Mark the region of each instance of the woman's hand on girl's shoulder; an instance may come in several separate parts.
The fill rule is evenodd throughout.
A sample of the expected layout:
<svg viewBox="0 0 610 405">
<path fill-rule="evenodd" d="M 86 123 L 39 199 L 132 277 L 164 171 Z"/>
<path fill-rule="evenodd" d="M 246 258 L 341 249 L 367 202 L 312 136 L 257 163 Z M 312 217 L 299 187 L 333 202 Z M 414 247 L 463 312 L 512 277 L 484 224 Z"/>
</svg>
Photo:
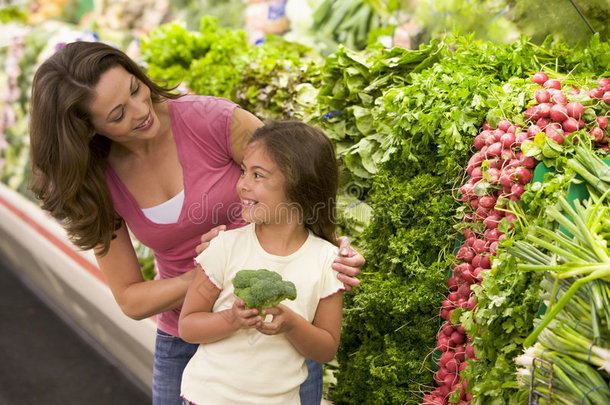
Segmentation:
<svg viewBox="0 0 610 405">
<path fill-rule="evenodd" d="M 209 246 L 211 240 L 215 238 L 219 233 L 221 231 L 226 231 L 226 225 L 220 225 L 213 228 L 206 233 L 201 236 L 201 244 L 197 245 L 195 250 L 196 250 L 197 256 Z"/>
<path fill-rule="evenodd" d="M 350 245 L 349 238 L 344 236 L 338 238 L 339 244 L 339 255 L 333 263 L 332 268 L 339 273 L 337 277 L 340 281 L 344 283 L 347 292 L 351 291 L 360 284 L 360 280 L 356 277 L 361 273 L 361 268 L 365 263 L 364 257 Z"/>
</svg>

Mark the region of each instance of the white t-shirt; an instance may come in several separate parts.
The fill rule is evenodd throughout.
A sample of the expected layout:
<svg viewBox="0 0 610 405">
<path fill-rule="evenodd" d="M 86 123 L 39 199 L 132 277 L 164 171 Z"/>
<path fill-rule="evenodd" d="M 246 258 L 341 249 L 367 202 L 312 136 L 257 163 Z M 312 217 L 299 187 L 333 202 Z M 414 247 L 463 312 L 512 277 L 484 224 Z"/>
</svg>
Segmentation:
<svg viewBox="0 0 610 405">
<path fill-rule="evenodd" d="M 202 344 L 185 368 L 182 379 L 181 395 L 188 400 L 197 404 L 221 405 L 232 404 L 299 404 L 299 386 L 308 377 L 305 359 L 282 334 L 270 336 L 262 334 L 254 329 L 240 329 L 230 336 L 220 341 L 209 344 Z M 311 233 L 303 245 L 295 252 L 288 256 L 278 256 L 267 253 L 260 245 L 256 236 L 254 223 L 241 228 L 223 232 L 211 241 L 211 245 L 195 259 L 211 280 L 221 290 L 212 312 L 231 308 L 235 299 L 232 280 L 238 271 L 244 269 L 258 270 L 263 268 L 280 273 L 284 280 L 292 281 L 297 289 L 297 298 L 293 301 L 285 299 L 282 303 L 312 323 L 320 300 L 345 288 L 331 266 L 338 253 L 337 247 Z"/>
</svg>

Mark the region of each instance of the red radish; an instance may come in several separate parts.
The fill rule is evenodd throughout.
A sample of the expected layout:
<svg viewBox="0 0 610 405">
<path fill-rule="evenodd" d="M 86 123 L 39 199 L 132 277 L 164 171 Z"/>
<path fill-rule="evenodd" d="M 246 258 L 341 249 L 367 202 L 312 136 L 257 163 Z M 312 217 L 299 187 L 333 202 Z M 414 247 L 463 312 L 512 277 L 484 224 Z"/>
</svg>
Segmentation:
<svg viewBox="0 0 610 405">
<path fill-rule="evenodd" d="M 479 166 L 481 166 L 480 165 L 484 159 L 483 153 L 477 152 L 471 156 L 467 165 L 467 170 L 466 170 L 468 174 L 471 174 L 474 167 Z"/>
<path fill-rule="evenodd" d="M 529 120 L 535 121 L 541 118 L 537 106 L 532 106 L 528 107 L 524 114 L 525 117 Z"/>
<path fill-rule="evenodd" d="M 463 362 L 465 359 L 465 349 L 464 345 L 459 345 L 461 346 L 457 346 L 455 352 L 455 359 L 459 361 L 459 362 Z"/>
<path fill-rule="evenodd" d="M 526 184 L 530 182 L 532 178 L 531 172 L 526 168 L 524 167 L 520 167 L 515 170 L 515 178 L 516 176 L 518 182 L 522 184 Z"/>
<path fill-rule="evenodd" d="M 493 184 L 497 184 L 499 180 L 501 174 L 500 170 L 494 168 L 490 168 L 487 172 L 487 179 L 489 183 Z"/>
<path fill-rule="evenodd" d="M 455 277 L 450 277 L 447 282 L 447 287 L 448 287 L 450 291 L 457 291 L 458 287 Z"/>
<path fill-rule="evenodd" d="M 474 256 L 474 252 L 468 247 L 464 246 L 460 248 L 456 254 L 456 259 L 461 261 L 470 262 Z"/>
<path fill-rule="evenodd" d="M 489 125 L 488 121 L 485 121 L 482 126 L 484 130 L 492 130 L 493 128 Z"/>
<path fill-rule="evenodd" d="M 502 146 L 500 142 L 496 142 L 494 143 L 488 147 L 487 152 L 487 156 L 490 157 L 496 157 L 500 156 L 502 150 Z"/>
<path fill-rule="evenodd" d="M 583 121 L 585 120 L 579 119 L 578 122 L 579 129 L 581 129 L 585 127 L 586 123 Z"/>
<path fill-rule="evenodd" d="M 474 241 L 473 248 L 474 252 L 480 254 L 486 252 L 487 248 L 487 244 L 485 240 L 481 239 L 477 239 Z"/>
<path fill-rule="evenodd" d="M 465 282 L 469 284 L 473 284 L 475 282 L 475 278 L 472 272 L 468 270 L 464 270 L 462 274 L 463 279 L 464 277 Z M 465 305 L 467 300 L 465 298 L 461 298 L 459 299 L 458 300 L 458 306 L 463 307 L 467 306 Z"/>
<path fill-rule="evenodd" d="M 482 169 L 480 166 L 477 166 L 473 168 L 471 174 L 471 180 L 474 182 L 476 182 L 482 179 L 483 178 Z"/>
<path fill-rule="evenodd" d="M 459 294 L 464 297 L 469 297 L 471 292 L 469 284 L 462 284 L 458 289 L 458 294 Z"/>
<path fill-rule="evenodd" d="M 478 281 L 482 281 L 483 278 L 482 273 L 485 269 L 481 268 L 483 267 L 478 267 L 476 268 L 475 269 L 473 274 L 477 280 Z"/>
<path fill-rule="evenodd" d="M 500 158 L 503 159 L 505 161 L 510 161 L 514 159 L 515 157 L 514 153 L 510 147 L 506 147 L 501 151 Z M 506 135 L 510 135 L 512 134 L 508 134 Z"/>
<path fill-rule="evenodd" d="M 548 103 L 550 99 L 550 93 L 545 89 L 537 89 L 535 93 L 535 98 L 538 103 Z"/>
<path fill-rule="evenodd" d="M 457 292 L 453 291 L 448 294 L 448 299 L 451 301 L 457 301 L 458 297 L 459 299 L 459 294 Z"/>
<path fill-rule="evenodd" d="M 567 110 L 566 106 L 562 104 L 555 104 L 550 110 L 550 118 L 555 121 L 560 122 L 562 122 L 568 117 Z"/>
<path fill-rule="evenodd" d="M 514 135 L 516 134 L 517 130 L 521 128 L 519 125 L 512 125 L 512 123 L 506 131 L 508 133 L 510 133 Z"/>
<path fill-rule="evenodd" d="M 470 183 L 468 182 L 466 183 L 460 187 L 460 193 L 461 191 L 463 197 L 466 197 L 466 201 L 463 202 L 466 202 L 473 194 L 473 185 Z"/>
<path fill-rule="evenodd" d="M 492 208 L 495 206 L 496 200 L 494 197 L 487 195 L 479 197 L 479 205 L 487 209 Z"/>
<path fill-rule="evenodd" d="M 572 90 L 568 93 L 571 95 L 576 95 L 580 94 L 581 91 L 575 86 L 573 86 Z"/>
<path fill-rule="evenodd" d="M 537 72 L 539 73 L 534 74 L 532 78 L 532 81 L 535 83 L 542 85 L 548 80 L 548 76 L 546 73 L 542 72 Z"/>
<path fill-rule="evenodd" d="M 455 329 L 451 323 L 445 323 L 442 328 L 443 333 L 448 336 L 450 336 L 453 332 Z"/>
<path fill-rule="evenodd" d="M 472 267 L 478 267 L 480 265 L 481 255 L 475 255 L 473 258 L 473 260 L 471 262 Z"/>
<path fill-rule="evenodd" d="M 555 104 L 559 104 L 563 105 L 567 104 L 567 96 L 561 92 L 556 92 L 551 95 L 551 99 L 554 105 Z"/>
<path fill-rule="evenodd" d="M 604 88 L 610 86 L 610 78 L 602 78 L 598 80 L 597 85 L 602 88 Z"/>
<path fill-rule="evenodd" d="M 522 163 L 526 168 L 531 169 L 535 167 L 537 163 L 536 164 L 536 160 L 532 157 L 524 155 L 520 158 L 521 163 Z"/>
<path fill-rule="evenodd" d="M 457 331 L 453 332 L 450 338 L 456 345 L 457 346 L 463 345 L 465 342 L 465 335 L 459 332 L 460 331 Z"/>
<path fill-rule="evenodd" d="M 491 215 L 486 218 L 485 218 L 483 222 L 485 226 L 489 229 L 493 229 L 497 228 L 500 221 L 501 221 L 502 217 L 497 215 Z"/>
<path fill-rule="evenodd" d="M 455 308 L 455 304 L 451 301 L 447 299 L 448 300 L 444 300 L 442 304 L 442 308 L 445 309 L 449 310 Z"/>
<path fill-rule="evenodd" d="M 506 132 L 511 125 L 511 123 L 507 120 L 503 119 L 498 122 L 498 129 L 504 132 Z"/>
<path fill-rule="evenodd" d="M 468 310 L 472 311 L 475 308 L 476 304 L 476 298 L 473 296 L 471 296 L 468 301 L 467 306 Z"/>
<path fill-rule="evenodd" d="M 465 352 L 467 356 L 471 359 L 476 359 L 475 354 L 473 346 L 469 344 L 467 344 L 465 348 Z"/>
<path fill-rule="evenodd" d="M 489 168 L 493 168 L 500 169 L 502 166 L 502 162 L 498 159 L 491 159 L 487 160 L 489 167 Z"/>
<path fill-rule="evenodd" d="M 485 254 L 486 255 L 482 255 L 480 265 L 481 268 L 486 269 L 490 269 L 491 267 L 491 260 L 489 255 Z M 499 240 L 503 234 L 498 237 Z"/>
<path fill-rule="evenodd" d="M 553 105 L 549 103 L 542 103 L 537 106 L 538 108 L 538 110 L 537 110 L 540 117 L 545 118 L 550 116 L 551 109 Z"/>
<path fill-rule="evenodd" d="M 563 129 L 552 126 L 548 126 L 546 130 L 545 131 L 547 137 L 555 141 L 559 144 L 561 144 L 565 141 L 562 135 L 563 133 Z"/>
<path fill-rule="evenodd" d="M 511 147 L 515 142 L 515 135 L 512 133 L 506 132 L 508 133 L 503 134 L 500 139 L 500 142 L 503 148 Z"/>
<path fill-rule="evenodd" d="M 593 139 L 597 142 L 602 142 L 604 139 L 604 134 L 602 129 L 598 127 L 595 127 L 590 130 L 590 133 Z"/>
<path fill-rule="evenodd" d="M 476 136 L 473 141 L 473 146 L 478 150 L 480 150 L 485 144 L 485 140 L 483 134 L 480 134 Z"/>
<path fill-rule="evenodd" d="M 537 126 L 543 129 L 545 129 L 550 123 L 549 119 L 545 118 L 541 118 L 537 120 L 536 125 Z"/>
<path fill-rule="evenodd" d="M 498 232 L 499 232 L 497 228 L 493 228 L 491 229 L 487 229 L 484 233 L 484 237 L 491 242 L 499 240 L 498 239 Z M 480 267 L 481 265 L 481 259 L 479 259 L 476 264 L 477 265 L 473 264 L 473 267 Z M 480 258 L 484 256 L 480 255 L 482 256 L 476 256 Z"/>
<path fill-rule="evenodd" d="M 608 118 L 605 116 L 598 116 L 596 119 L 598 126 L 602 129 L 606 129 L 606 128 L 608 124 Z"/>
<path fill-rule="evenodd" d="M 442 336 L 437 340 L 437 348 L 438 348 L 443 351 L 447 351 L 448 350 L 448 346 L 449 338 L 450 337 Z M 447 316 L 445 319 L 447 319 L 451 316 L 448 315 Z M 449 311 L 446 313 L 449 314 Z"/>
<path fill-rule="evenodd" d="M 459 369 L 459 365 L 455 358 L 451 358 L 453 359 L 449 359 L 445 364 L 445 367 L 449 373 L 451 373 L 455 374 Z"/>
<path fill-rule="evenodd" d="M 605 91 L 602 97 L 602 99 L 606 104 L 610 104 L 610 91 Z"/>
<path fill-rule="evenodd" d="M 499 180 L 500 184 L 504 187 L 509 187 L 513 184 L 514 180 L 514 171 L 513 171 L 509 169 L 505 171 L 502 175 Z"/>
<path fill-rule="evenodd" d="M 543 88 L 547 89 L 552 88 L 559 90 L 561 89 L 561 83 L 559 80 L 555 79 L 549 79 L 543 83 Z"/>
<path fill-rule="evenodd" d="M 523 194 L 524 190 L 523 184 L 517 183 L 511 186 L 511 193 L 515 196 L 519 197 Z"/>
<path fill-rule="evenodd" d="M 535 135 L 543 131 L 542 130 L 538 125 L 532 125 L 528 128 L 527 133 L 528 137 L 532 138 L 536 136 Z"/>
<path fill-rule="evenodd" d="M 489 215 L 490 211 L 490 210 L 480 206 L 478 206 L 475 212 L 480 221 L 481 220 Z M 476 243 L 476 238 L 475 241 Z M 473 245 L 474 247 L 474 244 Z"/>
<path fill-rule="evenodd" d="M 579 102 L 571 102 L 566 105 L 566 108 L 568 116 L 575 118 L 577 120 L 581 118 L 584 114 L 584 106 Z"/>
<path fill-rule="evenodd" d="M 577 119 L 570 117 L 563 121 L 562 126 L 564 130 L 568 132 L 572 132 L 578 130 L 579 128 L 579 123 Z"/>
<path fill-rule="evenodd" d="M 497 242 L 492 242 L 489 247 L 489 251 L 491 255 L 495 256 L 497 252 L 497 250 L 498 242 L 496 241 Z"/>
<path fill-rule="evenodd" d="M 593 98 L 601 99 L 605 93 L 603 88 L 599 88 L 600 87 L 590 90 L 590 97 Z"/>
<path fill-rule="evenodd" d="M 527 132 L 520 132 L 515 135 L 515 143 L 517 146 L 521 146 L 523 142 L 527 141 L 529 138 L 529 136 Z"/>
</svg>

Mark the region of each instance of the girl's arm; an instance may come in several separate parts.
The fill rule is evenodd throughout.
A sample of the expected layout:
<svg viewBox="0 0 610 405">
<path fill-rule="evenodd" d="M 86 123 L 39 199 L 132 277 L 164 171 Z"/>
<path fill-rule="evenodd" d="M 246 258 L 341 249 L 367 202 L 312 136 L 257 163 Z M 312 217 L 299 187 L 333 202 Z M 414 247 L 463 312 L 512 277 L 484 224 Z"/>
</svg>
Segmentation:
<svg viewBox="0 0 610 405">
<path fill-rule="evenodd" d="M 156 314 L 178 307 L 182 304 L 186 292 L 194 273 L 190 271 L 174 278 L 148 281 L 144 280 L 138 260 L 125 224 L 123 221 L 121 226 L 116 232 L 116 238 L 112 240 L 107 254 L 103 256 L 95 255 L 98 265 L 104 275 L 116 301 L 122 310 L 128 317 L 138 320 L 144 319 Z"/>
<path fill-rule="evenodd" d="M 270 322 L 261 322 L 257 328 L 262 333 L 269 335 L 283 333 L 300 354 L 312 360 L 322 363 L 329 362 L 335 357 L 339 343 L 341 331 L 343 292 L 338 292 L 330 296 L 320 300 L 316 312 L 313 323 L 310 323 L 303 317 L 281 304 L 273 308 L 263 310 L 263 314 L 272 314 L 274 319 Z"/>
<path fill-rule="evenodd" d="M 239 329 L 253 327 L 261 321 L 261 317 L 256 315 L 257 309 L 245 309 L 245 304 L 241 299 L 237 299 L 232 308 L 218 312 L 212 312 L 213 306 L 221 291 L 213 284 L 202 270 L 198 268 L 194 279 L 188 289 L 180 315 L 179 326 L 179 333 L 181 338 L 190 343 L 211 343 L 225 338 Z"/>
</svg>

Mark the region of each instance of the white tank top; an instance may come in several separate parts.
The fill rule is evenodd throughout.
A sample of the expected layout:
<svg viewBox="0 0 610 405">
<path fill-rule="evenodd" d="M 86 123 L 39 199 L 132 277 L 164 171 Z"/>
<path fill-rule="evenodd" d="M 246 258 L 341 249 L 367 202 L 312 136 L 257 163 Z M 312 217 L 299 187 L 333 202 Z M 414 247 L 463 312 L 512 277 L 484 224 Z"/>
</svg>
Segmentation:
<svg viewBox="0 0 610 405">
<path fill-rule="evenodd" d="M 178 194 L 166 201 L 156 206 L 141 209 L 146 217 L 153 222 L 160 224 L 168 224 L 177 222 L 181 212 L 184 199 L 184 189 L 178 193 Z"/>
</svg>

